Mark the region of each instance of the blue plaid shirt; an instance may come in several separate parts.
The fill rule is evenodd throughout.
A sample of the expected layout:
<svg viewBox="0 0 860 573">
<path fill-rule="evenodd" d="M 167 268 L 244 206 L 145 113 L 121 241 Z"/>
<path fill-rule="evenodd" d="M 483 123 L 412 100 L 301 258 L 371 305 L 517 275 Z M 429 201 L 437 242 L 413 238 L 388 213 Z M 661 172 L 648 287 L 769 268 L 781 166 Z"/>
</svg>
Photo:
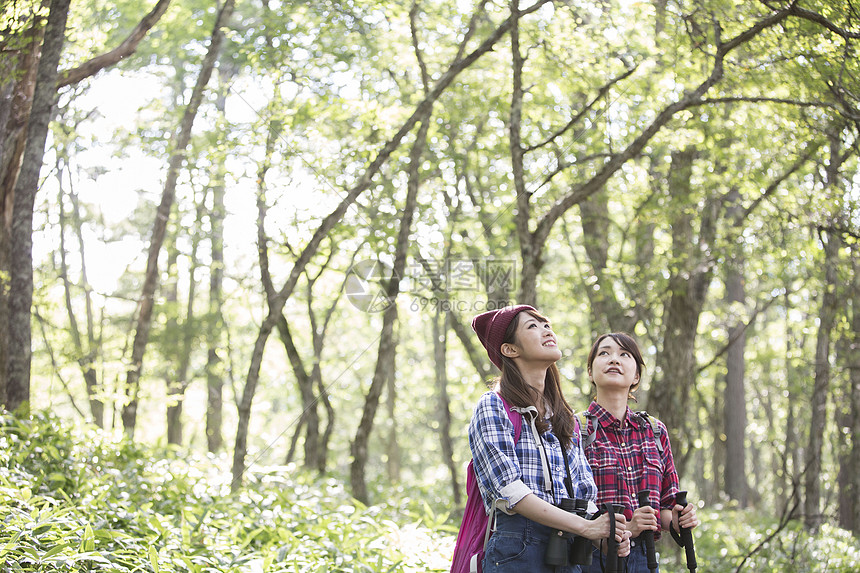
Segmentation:
<svg viewBox="0 0 860 573">
<path fill-rule="evenodd" d="M 540 452 L 540 443 L 530 422 L 530 413 L 522 416 L 522 428 L 519 441 L 514 445 L 514 427 L 497 392 L 491 391 L 484 394 L 479 400 L 469 427 L 469 440 L 475 470 L 485 509 L 488 513 L 496 500 L 505 500 L 505 505 L 501 508 L 508 512 L 525 496 L 531 493 L 556 506 L 562 499 L 570 497 L 563 482 L 566 472 L 561 444 L 550 428 L 540 436 L 548 459 L 551 476 L 551 486 L 545 482 Z M 597 489 L 590 467 L 582 450 L 580 433 L 577 425 L 573 435 L 573 443 L 567 452 L 575 498 L 597 501 Z"/>
</svg>

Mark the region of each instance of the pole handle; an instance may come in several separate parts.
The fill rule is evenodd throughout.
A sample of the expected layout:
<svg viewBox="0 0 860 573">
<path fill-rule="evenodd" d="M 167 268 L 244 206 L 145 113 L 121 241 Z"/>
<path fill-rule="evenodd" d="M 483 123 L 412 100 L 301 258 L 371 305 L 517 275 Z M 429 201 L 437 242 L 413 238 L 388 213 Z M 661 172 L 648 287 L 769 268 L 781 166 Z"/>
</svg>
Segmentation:
<svg viewBox="0 0 860 573">
<path fill-rule="evenodd" d="M 607 560 L 605 572 L 608 573 L 618 573 L 618 569 L 617 542 L 615 538 L 616 529 L 615 514 L 615 510 L 612 504 L 606 503 L 605 508 L 609 518 L 609 524 L 610 528 L 609 532 L 609 536 L 607 540 Z"/>
<path fill-rule="evenodd" d="M 654 531 L 650 530 L 640 532 L 640 537 L 643 541 L 645 545 L 647 564 L 649 571 L 656 571 L 658 566 L 656 555 Z M 651 507 L 650 500 L 650 492 L 647 490 L 638 491 L 637 497 L 638 496 L 639 507 Z"/>
<path fill-rule="evenodd" d="M 685 549 L 687 567 L 689 571 L 693 572 L 697 569 L 697 564 L 691 528 L 681 527 L 679 523 L 680 533 L 680 543 Z M 688 505 L 686 497 L 687 493 L 686 491 L 679 491 L 676 497 L 676 504 L 685 507 Z"/>
</svg>

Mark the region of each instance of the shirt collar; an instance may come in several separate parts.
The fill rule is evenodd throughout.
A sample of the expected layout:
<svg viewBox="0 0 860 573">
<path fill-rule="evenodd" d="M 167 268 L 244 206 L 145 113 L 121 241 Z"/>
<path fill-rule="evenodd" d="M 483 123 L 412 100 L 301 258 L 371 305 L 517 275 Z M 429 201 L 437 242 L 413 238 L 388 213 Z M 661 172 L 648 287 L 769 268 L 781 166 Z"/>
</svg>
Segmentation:
<svg viewBox="0 0 860 573">
<path fill-rule="evenodd" d="M 604 428 L 616 427 L 620 427 L 620 420 L 616 419 L 608 410 L 593 400 L 588 409 L 588 413 L 594 416 L 597 422 Z M 639 414 L 633 411 L 627 406 L 625 417 L 629 424 L 638 429 L 641 428 L 642 420 Z"/>
</svg>

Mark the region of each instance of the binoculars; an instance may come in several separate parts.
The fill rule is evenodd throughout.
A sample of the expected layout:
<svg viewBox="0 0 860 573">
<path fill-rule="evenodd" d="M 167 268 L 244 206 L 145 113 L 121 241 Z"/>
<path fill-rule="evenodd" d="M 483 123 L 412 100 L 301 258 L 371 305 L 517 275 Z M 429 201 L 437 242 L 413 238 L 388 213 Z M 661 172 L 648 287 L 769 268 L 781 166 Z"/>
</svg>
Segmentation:
<svg viewBox="0 0 860 573">
<path fill-rule="evenodd" d="M 544 560 L 546 565 L 558 567 L 569 565 L 589 565 L 592 561 L 592 545 L 589 539 L 567 532 L 555 529 L 551 535 L 546 550 Z M 572 499 L 566 498 L 561 501 L 559 508 L 587 519 L 588 500 L 583 499 Z"/>
</svg>

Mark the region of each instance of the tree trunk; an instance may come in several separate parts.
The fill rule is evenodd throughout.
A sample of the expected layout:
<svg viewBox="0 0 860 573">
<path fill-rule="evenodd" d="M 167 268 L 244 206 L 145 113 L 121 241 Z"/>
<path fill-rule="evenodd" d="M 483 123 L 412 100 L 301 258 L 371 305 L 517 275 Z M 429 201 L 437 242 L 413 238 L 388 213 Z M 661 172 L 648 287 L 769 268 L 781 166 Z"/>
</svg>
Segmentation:
<svg viewBox="0 0 860 573">
<path fill-rule="evenodd" d="M 388 430 L 388 435 L 386 440 L 387 476 L 390 483 L 399 483 L 401 472 L 401 456 L 398 438 L 398 430 L 396 414 L 397 391 L 396 384 L 396 378 L 394 375 L 396 369 L 393 366 L 390 372 L 390 376 L 386 382 L 387 389 L 386 396 L 386 402 L 389 425 Z"/>
<path fill-rule="evenodd" d="M 177 180 L 191 136 L 192 127 L 206 88 L 217 60 L 224 34 L 223 29 L 233 12 L 234 0 L 227 0 L 217 15 L 208 51 L 203 61 L 201 71 L 186 108 L 172 149 L 160 205 L 158 207 L 148 252 L 146 271 L 135 324 L 132 351 L 126 378 L 126 401 L 122 410 L 123 427 L 127 436 L 133 438 L 136 423 L 139 388 L 144 356 L 149 337 L 155 294 L 159 282 L 158 260 L 175 196 Z"/>
<path fill-rule="evenodd" d="M 297 348 L 294 343 L 286 316 L 278 324 L 278 331 L 294 373 L 299 390 L 302 412 L 300 426 L 306 428 L 304 447 L 305 458 L 304 462 L 306 467 L 313 468 L 318 467 L 319 461 L 316 456 L 319 452 L 319 416 L 317 408 L 317 400 L 314 394 L 314 381 L 304 366 L 303 362 Z"/>
<path fill-rule="evenodd" d="M 669 299 L 663 314 L 664 329 L 663 346 L 657 357 L 657 370 L 662 372 L 661 380 L 652 382 L 649 389 L 649 407 L 667 426 L 679 473 L 683 473 L 688 446 L 692 437 L 687 430 L 687 414 L 690 408 L 690 390 L 696 382 L 695 344 L 699 319 L 712 275 L 712 265 L 704 258 L 708 257 L 714 234 L 715 206 L 709 203 L 702 212 L 697 239 L 693 227 L 695 208 L 691 178 L 695 149 L 689 148 L 672 154 L 669 188 L 673 209 L 671 219 L 673 253 L 672 272 L 669 281 Z"/>
<path fill-rule="evenodd" d="M 344 292 L 344 288 L 338 289 L 338 294 L 331 303 L 324 316 L 322 323 L 319 325 L 311 305 L 310 291 L 313 282 L 309 281 L 308 290 L 308 311 L 311 322 L 311 329 L 313 344 L 314 359 L 311 369 L 311 379 L 316 386 L 318 399 L 322 402 L 327 416 L 326 427 L 321 436 L 317 437 L 317 450 L 312 457 L 316 460 L 316 469 L 321 475 L 325 472 L 327 463 L 328 445 L 334 428 L 335 412 L 329 398 L 329 389 L 324 386 L 321 366 L 324 343 L 328 327 L 335 312 L 340 298 Z M 314 423 L 321 424 L 318 414 Z M 322 275 L 322 268 L 317 276 L 317 278 Z M 344 283 L 348 279 L 344 276 Z"/>
<path fill-rule="evenodd" d="M 207 444 L 207 452 L 216 453 L 221 450 L 223 443 L 222 425 L 223 419 L 223 379 L 219 367 L 221 362 L 217 346 L 213 344 L 209 348 L 207 352 L 206 372 L 207 390 L 207 401 L 205 425 Z M 218 324 L 222 323 L 212 320 Z"/>
<path fill-rule="evenodd" d="M 204 207 L 206 200 L 205 193 L 199 200 L 196 211 L 196 225 L 192 228 L 191 247 L 189 266 L 189 281 L 183 321 L 178 306 L 178 276 L 172 285 L 173 310 L 169 308 L 168 329 L 174 328 L 176 333 L 168 333 L 168 340 L 175 341 L 174 347 L 166 350 L 169 357 L 172 353 L 175 366 L 172 375 L 168 380 L 167 433 L 167 440 L 169 444 L 179 445 L 183 443 L 184 430 L 182 417 L 184 397 L 190 382 L 188 375 L 193 348 L 192 344 L 197 325 L 194 313 L 194 303 L 196 298 L 197 284 L 195 278 L 198 261 L 197 255 L 200 242 L 200 234 L 198 229 L 202 228 Z"/>
<path fill-rule="evenodd" d="M 807 374 L 796 366 L 798 360 L 791 357 L 797 350 L 806 348 L 804 329 L 799 327 L 795 331 L 793 323 L 788 312 L 786 312 L 785 328 L 786 350 L 786 361 L 785 365 L 787 388 L 787 413 L 785 427 L 785 438 L 784 471 L 785 481 L 783 498 L 786 502 L 786 507 L 791 507 L 795 499 L 799 499 L 801 489 L 800 485 L 803 478 L 803 468 L 800 427 L 802 422 L 806 422 L 797 412 L 806 410 L 807 398 L 797 391 L 804 385 L 799 381 L 808 379 Z M 789 311 L 793 308 L 791 300 L 791 285 L 787 285 L 783 295 L 784 307 Z M 797 405 L 803 403 L 803 407 Z"/>
<path fill-rule="evenodd" d="M 448 393 L 447 360 L 447 338 L 449 314 L 437 308 L 433 319 L 432 328 L 435 378 L 438 397 L 438 411 L 440 430 L 440 437 L 443 459 L 450 472 L 454 503 L 456 507 L 461 504 L 462 496 L 459 484 L 457 468 L 453 458 L 454 450 L 451 435 L 451 424 L 450 401 Z"/>
<path fill-rule="evenodd" d="M 31 312 L 33 289 L 32 247 L 33 213 L 50 122 L 54 112 L 57 96 L 55 85 L 63 45 L 70 0 L 52 0 L 36 78 L 32 107 L 27 128 L 27 136 L 19 174 L 14 187 L 14 197 L 11 228 L 9 303 L 8 321 L 5 328 L 9 333 L 9 339 L 6 369 L 6 406 L 8 410 L 29 413 L 31 349 Z"/>
<path fill-rule="evenodd" d="M 68 195 L 72 208 L 73 229 L 77 239 L 81 263 L 81 285 L 85 298 L 87 334 L 87 344 L 85 348 L 72 303 L 72 287 L 67 260 L 66 232 L 68 223 L 65 208 L 66 193 L 63 184 L 63 168 L 58 164 L 57 169 L 60 239 L 59 253 L 60 261 L 60 274 L 63 285 L 66 310 L 69 321 L 69 328 L 78 362 L 84 379 L 92 420 L 99 427 L 103 427 L 104 405 L 99 396 L 101 389 L 93 363 L 98 353 L 95 342 L 91 294 L 87 279 L 86 262 L 80 209 L 76 193 L 70 187 Z"/>
<path fill-rule="evenodd" d="M 326 470 L 328 447 L 335 425 L 336 412 L 329 398 L 328 389 L 322 385 L 322 377 L 318 360 L 313 367 L 314 372 L 313 376 L 318 382 L 317 392 L 321 399 L 327 414 L 326 426 L 320 441 L 320 452 L 318 458 L 318 473 L 323 474 Z"/>
<path fill-rule="evenodd" d="M 365 469 L 369 455 L 368 451 L 370 435 L 373 428 L 375 415 L 385 380 L 389 375 L 393 376 L 396 343 L 394 339 L 394 324 L 397 318 L 397 309 L 396 304 L 391 304 L 383 313 L 383 324 L 378 347 L 377 362 L 369 390 L 365 396 L 365 402 L 360 421 L 350 448 L 352 459 L 350 477 L 353 497 L 366 504 L 370 502 L 366 484 Z M 397 286 L 389 286 L 386 292 L 388 296 L 396 295 Z M 396 283 L 396 279 L 389 282 Z"/>
<path fill-rule="evenodd" d="M 847 452 L 840 465 L 840 476 L 844 476 L 840 486 L 840 526 L 853 532 L 855 536 L 860 535 L 860 466 L 860 258 L 853 252 L 852 257 L 853 280 L 851 285 L 852 291 L 850 296 L 851 308 L 849 340 L 846 351 L 846 360 L 848 364 L 848 390 L 847 394 L 849 398 L 847 422 L 847 433 L 851 438 Z"/>
<path fill-rule="evenodd" d="M 722 497 L 720 493 L 724 491 L 724 478 L 726 462 L 726 441 L 724 437 L 724 416 L 720 416 L 725 411 L 725 392 L 714 391 L 713 405 L 707 415 L 709 433 L 713 436 L 713 443 L 710 453 L 713 480 L 707 480 L 710 487 L 709 496 L 702 498 L 708 503 L 717 503 Z M 694 475 L 707 475 L 701 472 Z"/>
<path fill-rule="evenodd" d="M 163 311 L 167 316 L 164 327 L 164 334 L 162 338 L 162 353 L 166 358 L 164 366 L 164 381 L 167 388 L 167 444 L 182 444 L 182 427 L 179 420 L 182 413 L 181 393 L 179 383 L 179 370 L 178 366 L 181 352 L 179 330 L 179 272 L 178 268 L 179 256 L 179 250 L 176 245 L 177 236 L 171 236 L 167 242 L 167 268 L 163 269 L 166 277 L 163 290 L 164 296 L 164 306 Z"/>
<path fill-rule="evenodd" d="M 95 328 L 95 320 L 92 296 L 92 290 L 89 284 L 80 205 L 76 192 L 70 189 L 70 197 L 72 204 L 72 213 L 81 262 L 81 281 L 84 292 L 85 301 L 86 323 L 87 351 L 81 364 L 88 394 L 92 416 L 98 427 L 104 427 L 104 403 L 101 397 L 104 384 L 98 379 L 95 367 L 96 361 L 102 355 L 101 341 L 96 339 Z"/>
<path fill-rule="evenodd" d="M 176 427 L 181 413 L 180 394 L 178 384 L 178 361 L 180 356 L 178 304 L 178 267 L 179 251 L 177 245 L 177 237 L 173 234 L 166 239 L 167 262 L 164 271 L 165 278 L 162 293 L 165 301 L 161 310 L 166 317 L 161 343 L 162 349 L 162 354 L 165 358 L 163 366 L 163 373 L 166 389 L 166 417 L 167 439 L 168 444 L 177 444 L 181 442 L 181 428 Z"/>
<path fill-rule="evenodd" d="M 247 449 L 247 436 L 251 407 L 259 377 L 265 344 L 272 330 L 284 320 L 283 309 L 286 298 L 276 297 L 269 270 L 268 253 L 268 240 L 265 230 L 265 223 L 267 208 L 265 197 L 266 183 L 266 175 L 270 167 L 275 141 L 279 133 L 280 121 L 270 117 L 267 127 L 264 158 L 258 169 L 257 178 L 258 185 L 256 202 L 258 210 L 257 225 L 257 245 L 261 279 L 269 313 L 261 326 L 252 354 L 250 367 L 241 399 L 237 406 L 239 417 L 233 456 L 231 491 L 238 491 L 244 471 L 244 459 Z M 294 289 L 299 275 L 294 267 L 291 277 Z M 269 107 L 274 107 L 279 97 L 277 89 Z M 296 428 L 295 438 L 297 441 L 300 428 Z M 320 226 L 325 227 L 331 215 Z M 320 235 L 318 230 L 313 237 Z M 300 427 L 304 420 L 300 420 Z M 295 443 L 294 439 L 291 451 Z"/>
<path fill-rule="evenodd" d="M 24 49 L 10 50 L 0 44 L 0 324 L 10 325 L 9 301 L 10 278 L 12 273 L 11 250 L 12 246 L 11 229 L 13 219 L 15 188 L 26 143 L 27 131 L 38 67 L 45 31 L 45 19 L 33 16 L 31 24 L 25 31 L 21 43 Z M 0 405 L 7 405 L 7 377 L 6 373 L 10 328 L 0 328 Z M 48 8 L 49 0 L 42 0 L 41 7 Z"/>
<path fill-rule="evenodd" d="M 608 258 L 610 234 L 609 204 L 606 190 L 602 189 L 578 204 L 583 233 L 583 242 L 595 281 L 592 285 L 585 285 L 591 306 L 592 338 L 596 337 L 606 332 L 620 331 L 632 333 L 637 321 L 635 313 L 626 311 L 619 303 L 615 293 L 613 281 L 605 274 L 608 264 Z"/>
<path fill-rule="evenodd" d="M 805 472 L 804 524 L 807 529 L 814 532 L 818 530 L 824 519 L 820 508 L 821 486 L 820 481 L 823 441 L 827 423 L 827 403 L 830 390 L 830 360 L 832 332 L 836 324 L 839 301 L 837 292 L 839 261 L 842 242 L 839 232 L 819 230 L 819 238 L 823 245 L 824 259 L 821 303 L 816 343 L 814 384 L 811 399 L 811 414 L 809 443 L 806 451 Z M 837 194 L 841 193 L 840 172 L 842 164 L 852 152 L 843 154 L 838 128 L 829 135 L 829 158 L 825 168 L 825 187 Z M 843 214 L 837 210 L 831 217 L 838 220 Z"/>
<path fill-rule="evenodd" d="M 352 494 L 355 498 L 367 504 L 370 498 L 366 486 L 365 469 L 368 459 L 368 446 L 380 397 L 385 381 L 394 377 L 396 343 L 393 329 L 397 319 L 396 297 L 399 293 L 400 279 L 404 274 L 412 222 L 417 205 L 417 197 L 420 184 L 419 166 L 426 142 L 431 110 L 427 110 L 427 115 L 423 117 L 410 153 L 409 174 L 407 185 L 407 195 L 398 232 L 392 275 L 386 289 L 386 295 L 391 304 L 383 313 L 383 322 L 378 349 L 377 361 L 370 387 L 366 396 L 361 419 L 351 446 L 352 463 L 350 475 Z"/>
<path fill-rule="evenodd" d="M 578 204 L 582 229 L 582 239 L 595 283 L 586 285 L 586 290 L 590 301 L 591 311 L 591 334 L 593 338 L 603 333 L 612 331 L 614 306 L 607 307 L 607 296 L 613 292 L 603 275 L 608 259 L 610 220 L 608 214 L 608 195 L 606 190 L 602 189 Z"/>
<path fill-rule="evenodd" d="M 225 215 L 225 188 L 222 169 L 223 163 L 219 168 L 219 176 L 212 186 L 213 205 L 209 215 L 210 225 L 210 243 L 211 255 L 207 327 L 207 357 L 205 371 L 207 394 L 206 419 L 205 428 L 208 452 L 215 453 L 221 450 L 223 442 L 222 430 L 223 404 L 223 372 L 220 366 L 221 360 L 219 353 L 223 336 L 220 332 L 225 326 L 221 309 L 224 266 L 223 239 L 223 230 Z"/>
<path fill-rule="evenodd" d="M 225 201 L 226 189 L 225 181 L 226 165 L 226 154 L 218 152 L 210 185 L 212 196 L 212 207 L 209 213 L 211 263 L 210 270 L 207 335 L 207 358 L 205 370 L 207 391 L 206 428 L 207 450 L 212 453 L 220 451 L 223 443 L 222 425 L 223 415 L 223 372 L 220 366 L 221 359 L 219 355 L 224 337 L 221 332 L 225 327 L 222 312 L 224 264 L 224 222 L 226 215 Z M 226 112 L 226 97 L 229 90 L 229 84 L 236 72 L 235 67 L 222 60 L 219 65 L 219 83 L 215 106 L 222 119 Z"/>
<path fill-rule="evenodd" d="M 804 507 L 804 525 L 811 531 L 817 531 L 823 521 L 821 510 L 821 463 L 823 440 L 826 431 L 827 417 L 827 400 L 830 384 L 830 357 L 831 337 L 836 318 L 838 300 L 836 292 L 838 261 L 841 242 L 837 234 L 821 231 L 820 235 L 824 248 L 824 275 L 822 283 L 823 292 L 821 300 L 816 346 L 814 383 L 811 399 L 811 415 L 809 439 L 805 461 L 804 488 L 805 492 Z"/>
<path fill-rule="evenodd" d="M 665 28 L 666 16 L 668 0 L 653 0 L 656 14 L 655 21 L 655 38 L 659 43 L 660 36 Z"/>
<path fill-rule="evenodd" d="M 433 346 L 434 370 L 438 400 L 438 411 L 443 462 L 448 468 L 451 475 L 454 503 L 459 506 L 462 499 L 457 473 L 457 469 L 453 459 L 454 449 L 451 437 L 451 424 L 450 401 L 448 393 L 447 354 L 448 333 L 452 322 L 458 325 L 458 318 L 450 308 L 445 308 L 448 294 L 445 289 L 444 274 L 430 264 L 429 260 L 419 252 L 418 257 L 430 282 L 434 298 L 441 302 L 436 305 L 432 319 L 431 332 Z M 476 368 L 483 378 L 483 368 L 487 361 L 477 357 L 472 359 Z M 471 345 L 471 337 L 464 332 L 465 345 L 469 354 L 473 352 Z M 446 258 L 450 257 L 450 246 L 445 253 Z M 466 331 L 460 323 L 458 329 Z M 446 241 L 451 246 L 453 241 Z"/>
<path fill-rule="evenodd" d="M 470 328 L 466 326 L 456 313 L 450 312 L 450 324 L 452 329 L 465 350 L 471 363 L 482 381 L 486 381 L 490 379 L 494 372 L 499 372 L 496 368 L 489 360 L 486 353 L 482 347 L 475 343 L 476 337 Z"/>
<path fill-rule="evenodd" d="M 525 150 L 522 143 L 521 127 L 524 92 L 523 85 L 523 75 L 524 59 L 520 51 L 519 34 L 519 2 L 515 0 L 512 4 L 511 48 L 512 58 L 512 91 L 509 124 L 509 142 L 514 186 L 516 194 L 515 225 L 520 248 L 522 268 L 520 290 L 517 303 L 537 306 L 537 278 L 543 264 L 542 257 L 543 243 L 530 229 L 532 211 L 530 203 L 531 193 L 527 191 L 524 169 L 524 160 Z"/>
<path fill-rule="evenodd" d="M 753 462 L 753 472 L 750 479 L 746 480 L 747 506 L 756 506 L 761 502 L 763 493 L 769 490 L 774 492 L 774 496 L 777 500 L 781 495 L 780 491 L 784 491 L 779 474 L 781 473 L 780 458 L 775 448 L 768 448 L 769 461 L 763 455 L 761 460 L 750 448 L 750 455 L 745 458 Z M 774 402 L 781 403 L 782 397 L 778 392 L 763 391 L 757 386 L 750 386 L 756 389 L 757 396 L 761 403 L 767 426 L 770 432 L 775 432 L 778 427 L 782 412 L 776 413 L 780 406 Z M 761 376 L 763 380 L 772 380 L 777 378 L 777 373 L 772 372 L 772 361 L 762 364 Z M 773 440 L 768 442 L 774 444 Z"/>
<path fill-rule="evenodd" d="M 297 448 L 296 447 L 303 430 L 305 422 L 305 418 L 302 414 L 299 418 L 297 422 L 291 439 L 289 448 L 285 458 L 285 465 L 288 465 L 292 463 Z"/>
<path fill-rule="evenodd" d="M 11 229 L 13 217 L 14 191 L 19 174 L 28 134 L 28 124 L 32 107 L 38 62 L 43 49 L 42 44 L 45 31 L 45 19 L 33 17 L 31 25 L 18 40 L 19 45 L 28 46 L 26 50 L 10 49 L 0 42 L 0 324 L 8 325 L 11 318 L 9 314 L 9 281 L 4 277 L 12 275 L 11 243 Z M 113 51 L 106 57 L 101 56 L 74 70 L 55 74 L 56 85 L 69 85 L 112 65 L 134 52 L 139 42 L 165 11 L 169 2 L 161 0 L 158 4 L 141 22 L 119 49 Z M 6 376 L 9 336 L 9 328 L 2 328 L 0 332 L 0 404 L 6 404 Z M 48 9 L 50 0 L 42 0 L 39 8 Z M 87 384 L 92 383 L 92 376 L 85 374 Z"/>
<path fill-rule="evenodd" d="M 167 444 L 181 445 L 183 440 L 183 427 L 182 423 L 183 401 L 183 396 L 180 385 L 174 381 L 168 385 L 167 394 L 167 401 L 168 403 L 166 412 L 167 432 Z"/>
<path fill-rule="evenodd" d="M 745 433 L 747 423 L 745 385 L 745 324 L 742 316 L 730 311 L 734 307 L 740 309 L 746 307 L 746 299 L 744 269 L 745 264 L 742 245 L 734 245 L 729 255 L 726 266 L 726 300 L 731 314 L 736 316 L 735 324 L 729 327 L 728 334 L 729 344 L 726 360 L 727 371 L 724 401 L 724 432 L 726 437 L 725 492 L 742 507 L 746 507 L 748 490 L 746 474 Z M 727 210 L 727 218 L 739 220 L 743 211 L 737 189 L 733 189 L 728 198 L 730 205 Z"/>
<path fill-rule="evenodd" d="M 276 326 L 295 377 L 301 399 L 301 414 L 286 457 L 286 462 L 290 463 L 294 455 L 298 441 L 305 430 L 304 453 L 304 463 L 306 467 L 318 468 L 320 463 L 317 457 L 319 453 L 319 417 L 317 407 L 317 400 L 314 394 L 315 381 L 308 371 L 292 337 L 288 321 L 282 310 Z M 257 236 L 259 261 L 261 272 L 261 278 L 269 308 L 276 304 L 275 289 L 269 269 L 268 240 L 265 229 L 265 224 L 268 208 L 265 195 L 266 187 L 266 177 L 271 164 L 276 142 L 280 134 L 281 124 L 275 117 L 275 109 L 270 109 L 271 119 L 269 123 L 263 159 L 258 169 L 257 178 L 258 183 L 257 202 L 258 213 L 257 222 Z M 319 358 L 316 349 L 316 331 L 313 312 L 313 279 L 309 278 L 307 290 L 308 300 L 308 310 L 315 350 L 315 357 Z M 278 104 L 279 92 L 276 90 L 272 103 L 273 108 Z"/>
</svg>

